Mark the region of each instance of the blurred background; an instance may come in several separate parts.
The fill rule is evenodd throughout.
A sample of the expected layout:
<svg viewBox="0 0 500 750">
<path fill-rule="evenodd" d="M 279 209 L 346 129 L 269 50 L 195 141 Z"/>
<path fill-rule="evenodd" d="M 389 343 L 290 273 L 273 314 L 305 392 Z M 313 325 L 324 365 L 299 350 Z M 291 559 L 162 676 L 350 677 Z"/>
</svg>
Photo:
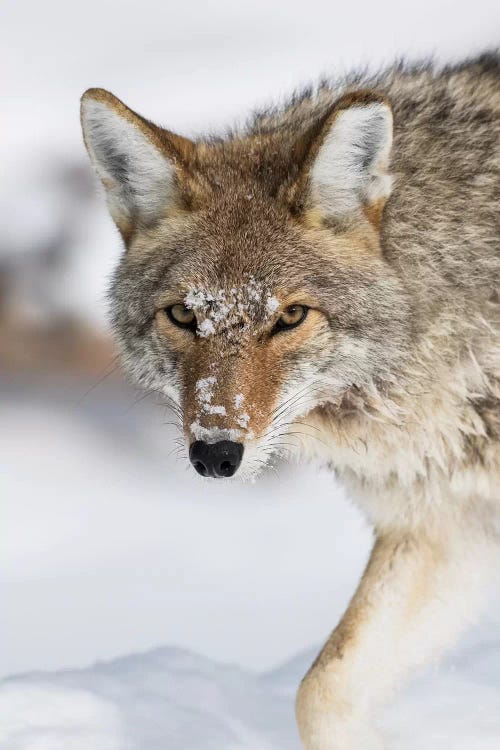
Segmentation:
<svg viewBox="0 0 500 750">
<path fill-rule="evenodd" d="M 126 384 L 118 366 L 107 326 L 106 285 L 122 248 L 85 154 L 79 126 L 79 97 L 88 86 L 108 88 L 139 113 L 187 136 L 244 120 L 251 111 L 324 74 L 335 75 L 358 65 L 376 68 L 400 56 L 454 61 L 500 44 L 500 3 L 490 0 L 356 3 L 210 0 L 185 3 L 88 0 L 84 3 L 24 0 L 3 0 L 0 15 L 1 119 L 0 132 L 0 452 L 1 542 L 0 546 L 1 628 L 0 675 L 76 667 L 169 643 L 250 670 L 267 670 L 324 640 L 351 595 L 371 545 L 371 533 L 330 475 L 311 467 L 286 467 L 249 485 L 206 483 L 172 453 L 174 432 L 166 406 Z"/>
</svg>

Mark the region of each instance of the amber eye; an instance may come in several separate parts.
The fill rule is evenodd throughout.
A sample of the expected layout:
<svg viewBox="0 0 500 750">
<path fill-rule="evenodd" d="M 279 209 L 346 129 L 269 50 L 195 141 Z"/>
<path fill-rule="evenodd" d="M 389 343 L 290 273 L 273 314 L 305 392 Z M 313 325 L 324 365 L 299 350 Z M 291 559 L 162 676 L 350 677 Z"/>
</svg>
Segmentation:
<svg viewBox="0 0 500 750">
<path fill-rule="evenodd" d="M 273 333 L 276 333 L 280 331 L 293 328 L 301 324 L 305 319 L 309 310 L 306 306 L 297 304 L 298 305 L 291 305 L 284 310 L 273 328 Z"/>
<path fill-rule="evenodd" d="M 184 305 L 179 303 L 170 306 L 166 308 L 166 313 L 170 321 L 177 326 L 183 328 L 187 328 L 192 330 L 196 330 L 197 323 L 195 313 Z"/>
</svg>

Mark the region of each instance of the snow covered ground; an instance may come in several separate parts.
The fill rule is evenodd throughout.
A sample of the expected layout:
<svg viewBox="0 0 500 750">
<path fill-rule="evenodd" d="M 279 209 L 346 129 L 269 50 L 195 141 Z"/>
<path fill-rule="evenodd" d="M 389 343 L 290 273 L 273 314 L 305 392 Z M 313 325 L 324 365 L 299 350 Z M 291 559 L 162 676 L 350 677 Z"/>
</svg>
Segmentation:
<svg viewBox="0 0 500 750">
<path fill-rule="evenodd" d="M 165 647 L 111 661 L 98 663 L 91 668 L 54 673 L 34 673 L 0 682 L 0 745 L 3 750 L 187 750 L 299 750 L 299 742 L 293 720 L 293 697 L 299 681 L 315 652 L 304 653 L 275 670 L 259 674 L 213 661 L 182 649 Z M 498 750 L 500 733 L 500 637 L 490 640 L 483 628 L 483 633 L 471 636 L 450 661 L 417 679 L 379 719 L 390 750 Z"/>
</svg>

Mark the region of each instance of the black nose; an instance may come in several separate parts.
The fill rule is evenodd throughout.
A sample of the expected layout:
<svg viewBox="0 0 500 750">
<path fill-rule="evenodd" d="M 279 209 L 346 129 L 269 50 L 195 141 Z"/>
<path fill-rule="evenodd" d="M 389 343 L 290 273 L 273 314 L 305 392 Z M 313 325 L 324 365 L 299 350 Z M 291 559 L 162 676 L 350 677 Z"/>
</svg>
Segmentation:
<svg viewBox="0 0 500 750">
<path fill-rule="evenodd" d="M 223 440 L 215 443 L 207 443 L 203 441 L 195 441 L 190 447 L 189 454 L 190 460 L 197 472 L 203 476 L 218 477 L 230 477 L 234 475 L 241 462 L 243 454 L 243 445 L 232 441 Z"/>
</svg>

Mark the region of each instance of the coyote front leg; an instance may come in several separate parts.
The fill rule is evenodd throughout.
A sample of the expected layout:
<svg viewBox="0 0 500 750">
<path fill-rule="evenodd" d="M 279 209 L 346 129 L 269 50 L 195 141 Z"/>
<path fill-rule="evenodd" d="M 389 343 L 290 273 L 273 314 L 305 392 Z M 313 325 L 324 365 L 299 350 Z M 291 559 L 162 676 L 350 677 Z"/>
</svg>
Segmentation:
<svg viewBox="0 0 500 750">
<path fill-rule="evenodd" d="M 476 611 L 474 600 L 481 589 L 474 571 L 481 553 L 476 550 L 467 550 L 447 527 L 442 533 L 390 532 L 378 535 L 364 575 L 347 611 L 302 682 L 297 696 L 296 713 L 300 735 L 306 750 L 370 750 L 383 746 L 369 727 L 374 710 L 408 670 L 436 654 L 453 639 L 471 611 Z"/>
</svg>

